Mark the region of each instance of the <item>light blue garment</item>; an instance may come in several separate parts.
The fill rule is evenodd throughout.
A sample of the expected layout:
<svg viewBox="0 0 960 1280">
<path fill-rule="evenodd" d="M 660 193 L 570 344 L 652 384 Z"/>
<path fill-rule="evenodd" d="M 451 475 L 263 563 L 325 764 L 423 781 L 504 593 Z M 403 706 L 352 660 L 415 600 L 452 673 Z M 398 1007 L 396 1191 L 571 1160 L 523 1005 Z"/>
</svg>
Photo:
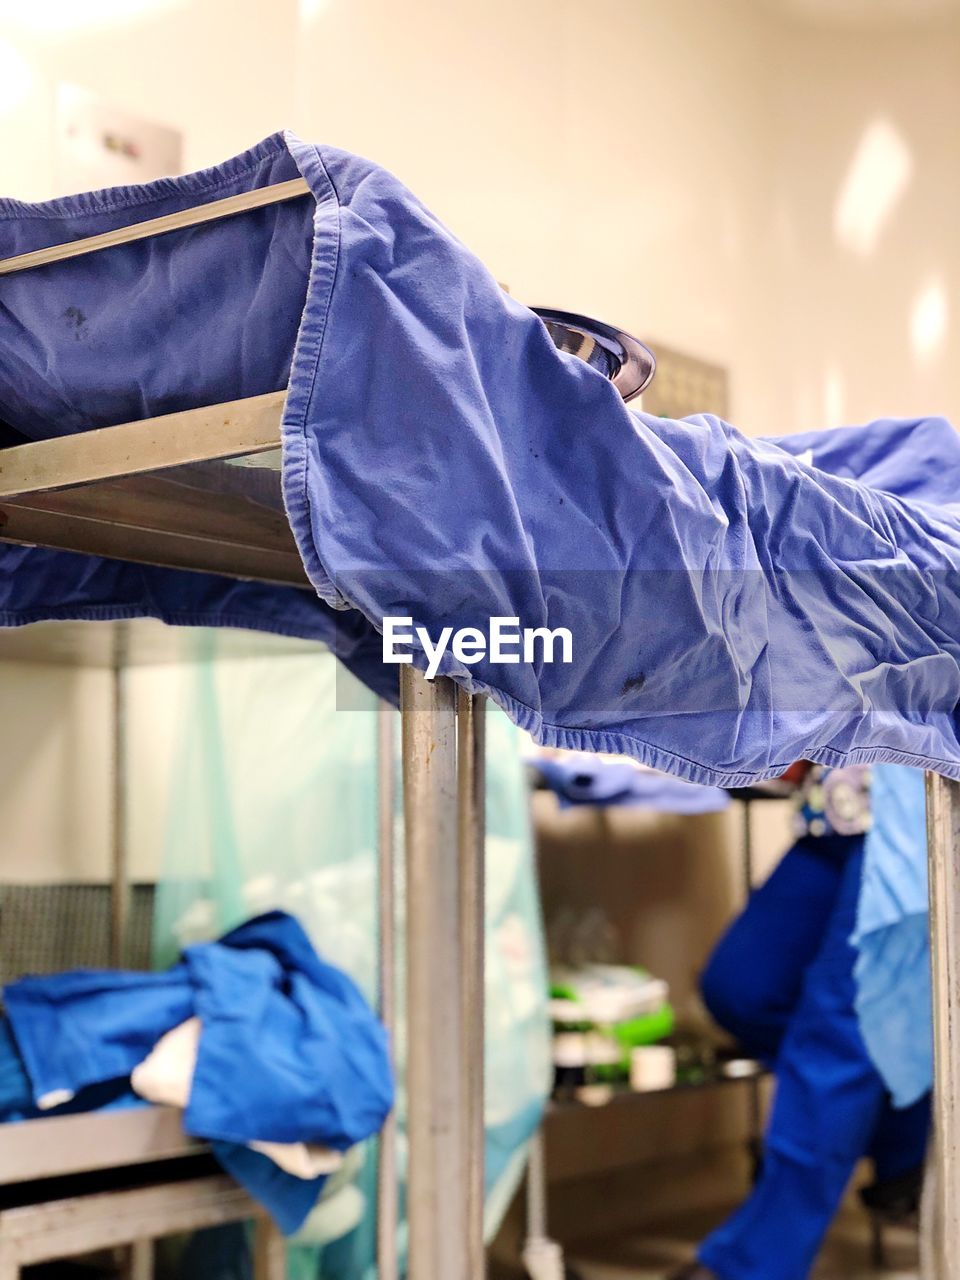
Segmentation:
<svg viewBox="0 0 960 1280">
<path fill-rule="evenodd" d="M 573 663 L 441 660 L 440 671 L 490 696 L 546 745 L 624 754 L 696 782 L 735 785 L 778 774 L 798 758 L 829 764 L 888 760 L 960 775 L 960 515 L 954 506 L 960 442 L 945 422 L 891 423 L 813 438 L 814 467 L 792 456 L 798 443 L 749 440 L 711 415 L 678 422 L 631 412 L 600 373 L 555 349 L 541 320 L 503 292 L 483 265 L 394 177 L 367 161 L 287 134 L 204 174 L 36 205 L 0 203 L 0 255 L 13 254 L 302 174 L 313 196 L 0 280 L 0 416 L 19 436 L 33 438 L 289 387 L 282 431 L 285 505 L 309 576 L 327 607 L 360 611 L 360 632 L 373 643 L 386 615 L 409 615 L 435 639 L 443 626 L 488 628 L 491 616 L 519 617 L 522 627 L 567 627 L 573 636 Z M 145 586 L 140 570 L 118 573 L 86 612 L 87 584 L 100 576 L 95 561 L 64 562 L 36 589 L 18 579 L 51 563 L 39 552 L 0 577 L 0 613 L 8 624 L 53 612 L 66 593 L 74 616 L 177 611 L 183 574 Z M 904 483 L 922 464 L 911 453 L 915 436 L 928 447 L 943 480 L 936 495 Z M 290 596 L 258 596 L 265 626 L 283 630 Z M 231 608 L 212 589 L 202 621 L 228 622 Z M 366 648 L 366 679 L 384 681 L 376 655 Z"/>
<path fill-rule="evenodd" d="M 854 941 L 859 953 L 855 968 L 857 990 L 856 1003 L 862 1034 L 871 1056 L 898 1106 L 909 1106 L 932 1087 L 932 1019 L 928 916 L 924 777 L 921 771 L 895 766 L 876 766 L 873 771 L 872 792 L 873 825 L 867 835 L 864 868 Z"/>
</svg>

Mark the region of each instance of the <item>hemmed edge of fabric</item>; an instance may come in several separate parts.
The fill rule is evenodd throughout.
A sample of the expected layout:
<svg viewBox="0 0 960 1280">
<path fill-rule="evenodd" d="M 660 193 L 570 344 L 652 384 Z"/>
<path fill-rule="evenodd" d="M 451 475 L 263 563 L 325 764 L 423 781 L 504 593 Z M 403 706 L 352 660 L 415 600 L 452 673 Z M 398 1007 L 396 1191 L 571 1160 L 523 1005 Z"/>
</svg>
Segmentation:
<svg viewBox="0 0 960 1280">
<path fill-rule="evenodd" d="M 308 577 L 320 598 L 336 609 L 349 604 L 335 587 L 333 576 L 327 571 L 313 538 L 308 487 L 307 415 L 319 372 L 325 333 L 336 281 L 340 255 L 340 203 L 336 189 L 325 168 L 318 147 L 303 142 L 291 131 L 284 131 L 283 139 L 317 203 L 307 296 L 293 355 L 281 426 L 283 498 L 287 517 Z"/>
</svg>

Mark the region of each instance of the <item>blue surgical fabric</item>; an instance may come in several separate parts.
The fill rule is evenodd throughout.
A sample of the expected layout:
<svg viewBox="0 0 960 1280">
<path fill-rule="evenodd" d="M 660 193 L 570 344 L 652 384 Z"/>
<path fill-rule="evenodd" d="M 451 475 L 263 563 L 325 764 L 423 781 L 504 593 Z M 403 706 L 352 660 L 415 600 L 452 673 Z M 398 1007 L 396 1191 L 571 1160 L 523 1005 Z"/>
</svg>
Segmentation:
<svg viewBox="0 0 960 1280">
<path fill-rule="evenodd" d="M 354 669 L 384 687 L 375 638 L 385 616 L 409 616 L 435 640 L 443 627 L 488 629 L 493 616 L 518 618 L 522 627 L 570 630 L 574 661 L 468 662 L 446 653 L 438 670 L 491 697 L 545 745 L 622 754 L 698 783 L 735 786 L 778 774 L 801 757 L 825 764 L 887 761 L 960 775 L 960 518 L 954 505 L 960 443 L 943 421 L 895 422 L 785 441 L 751 440 L 709 414 L 677 422 L 630 411 L 601 373 L 555 348 L 538 317 L 503 292 L 483 265 L 393 176 L 369 161 L 286 134 L 204 174 L 36 205 L 0 204 L 0 254 L 13 254 L 302 174 L 313 196 L 6 278 L 0 284 L 0 413 L 13 439 L 42 437 L 287 387 L 282 433 L 285 508 L 309 577 L 323 604 L 352 618 Z M 83 617 L 86 570 L 61 565 L 35 594 L 33 616 L 55 610 L 65 590 Z M 97 597 L 99 610 L 145 611 L 141 571 L 130 571 Z M 242 613 L 282 630 L 290 597 L 275 593 Z M 16 572 L 0 574 L 4 620 L 25 620 Z M 214 585 L 197 619 L 214 625 L 229 614 Z M 184 574 L 163 582 L 161 608 L 175 614 Z M 913 484 L 929 461 L 940 470 L 939 488 Z M 42 575 L 42 559 L 20 570 Z"/>
<path fill-rule="evenodd" d="M 79 1094 L 95 1085 L 126 1079 L 165 1033 L 194 1015 L 202 1020 L 202 1033 L 184 1125 L 189 1134 L 216 1141 L 215 1151 L 229 1169 L 269 1206 L 286 1231 L 298 1228 L 315 1200 L 323 1181 L 301 1182 L 235 1145 L 255 1141 L 316 1143 L 342 1151 L 379 1131 L 393 1102 L 393 1086 L 384 1030 L 351 980 L 318 957 L 298 922 L 280 911 L 251 920 L 215 942 L 188 947 L 179 963 L 163 974 L 81 970 L 20 980 L 3 989 L 7 1016 L 37 1104 L 50 1094 Z"/>
</svg>

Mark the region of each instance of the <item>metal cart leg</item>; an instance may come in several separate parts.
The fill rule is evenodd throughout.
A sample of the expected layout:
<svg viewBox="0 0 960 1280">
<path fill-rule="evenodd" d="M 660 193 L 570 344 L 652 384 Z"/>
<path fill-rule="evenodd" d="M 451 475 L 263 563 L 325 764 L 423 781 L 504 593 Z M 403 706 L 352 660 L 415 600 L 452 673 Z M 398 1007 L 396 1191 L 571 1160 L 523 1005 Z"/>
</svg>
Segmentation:
<svg viewBox="0 0 960 1280">
<path fill-rule="evenodd" d="M 484 1228 L 485 1173 L 484 1162 L 485 1141 L 484 1086 L 485 1020 L 485 701 L 457 688 L 458 849 L 459 875 L 458 911 L 461 954 L 461 1007 L 462 1011 L 460 1057 L 465 1135 L 463 1152 L 468 1243 L 467 1274 L 472 1280 L 479 1280 L 485 1273 Z"/>
<path fill-rule="evenodd" d="M 748 1082 L 749 1132 L 747 1146 L 751 1169 L 751 1181 L 756 1184 L 762 1167 L 764 1131 L 761 1080 L 757 1078 Z M 741 860 L 743 899 L 745 906 L 749 904 L 753 890 L 755 874 L 751 801 L 748 794 L 742 799 Z"/>
<path fill-rule="evenodd" d="M 394 845 L 395 789 L 394 709 L 385 702 L 379 702 L 377 716 L 379 941 L 380 957 L 379 988 L 380 1015 L 389 1037 L 391 1052 L 395 1052 L 396 1008 L 395 959 L 396 949 L 395 908 L 395 852 Z M 377 1280 L 397 1280 L 399 1269 L 397 1240 L 398 1222 L 398 1186 L 395 1112 L 391 1112 L 380 1134 L 377 1179 Z"/>
<path fill-rule="evenodd" d="M 286 1245 L 282 1233 L 270 1219 L 260 1218 L 256 1223 L 254 1237 L 254 1259 L 253 1272 L 254 1280 L 286 1280 Z"/>
<path fill-rule="evenodd" d="M 934 1160 L 936 1211 L 923 1217 L 935 1223 L 935 1238 L 924 1242 L 924 1255 L 931 1260 L 930 1280 L 960 1280 L 960 1066 L 960 864 L 960 783 L 927 773 L 927 818 L 934 1040 L 934 1121 L 936 1144 Z"/>
<path fill-rule="evenodd" d="M 526 1185 L 527 1234 L 523 1250 L 523 1263 L 530 1280 L 563 1280 L 566 1274 L 562 1247 L 547 1236 L 547 1196 L 544 1140 L 542 1129 L 532 1137 L 529 1148 Z"/>
<path fill-rule="evenodd" d="M 154 1240 L 146 1238 L 134 1242 L 130 1247 L 130 1259 L 129 1272 L 130 1280 L 154 1280 Z"/>
<path fill-rule="evenodd" d="M 484 835 L 481 707 L 472 700 L 463 701 L 449 679 L 428 680 L 411 665 L 401 671 L 401 693 L 407 900 L 407 1079 L 409 1280 L 481 1280 L 483 1269 L 482 1213 L 483 1141 L 477 1117 L 482 1114 L 483 972 L 482 939 L 482 871 L 478 866 Z"/>
<path fill-rule="evenodd" d="M 127 740 L 127 698 L 126 679 L 127 633 L 123 623 L 115 627 L 112 675 L 112 732 L 113 758 L 112 803 L 110 960 L 113 967 L 123 967 L 125 960 L 130 907 L 130 890 L 126 832 L 127 813 L 126 808 L 127 783 L 126 770 Z"/>
</svg>

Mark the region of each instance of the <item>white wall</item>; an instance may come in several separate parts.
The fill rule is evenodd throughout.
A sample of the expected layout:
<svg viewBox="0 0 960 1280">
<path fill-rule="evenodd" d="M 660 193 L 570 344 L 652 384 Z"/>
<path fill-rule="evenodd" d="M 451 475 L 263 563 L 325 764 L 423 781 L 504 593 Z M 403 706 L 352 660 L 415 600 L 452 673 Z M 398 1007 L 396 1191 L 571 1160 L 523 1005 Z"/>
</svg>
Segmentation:
<svg viewBox="0 0 960 1280">
<path fill-rule="evenodd" d="M 108 879 L 110 866 L 111 810 L 110 674 L 102 670 L 81 670 L 17 662 L 0 668 L 0 829 L 2 836 L 1 882 L 8 883 L 48 883 L 66 880 Z"/>
<path fill-rule="evenodd" d="M 776 400 L 768 375 L 770 324 L 759 301 L 765 274 L 754 271 L 757 252 L 766 244 L 771 22 L 748 0 L 715 5 L 696 0 L 602 0 L 588 10 L 570 0 L 495 0 L 483 6 L 420 1 L 399 9 L 389 0 L 305 0 L 263 4 L 261 0 L 39 0 L 27 7 L 5 0 L 0 8 L 0 61 L 17 70 L 6 98 L 0 93 L 0 133 L 5 145 L 3 185 L 13 193 L 36 199 L 56 190 L 50 151 L 54 86 L 63 79 L 95 90 L 115 104 L 184 130 L 187 167 L 216 162 L 288 122 L 302 133 L 369 155 L 391 168 L 419 193 L 523 300 L 583 309 L 733 366 L 741 417 L 761 424 Z"/>
<path fill-rule="evenodd" d="M 484 6 L 416 0 L 400 9 L 389 0 L 38 0 L 29 5 L 0 0 L 0 138 L 3 142 L 2 186 L 14 194 L 40 198 L 56 190 L 51 154 L 53 90 L 64 79 L 96 90 L 111 102 L 184 131 L 186 167 L 214 163 L 283 125 L 374 157 L 405 179 L 523 300 L 580 308 L 730 367 L 733 418 L 749 432 L 791 430 L 884 414 L 960 410 L 960 363 L 951 315 L 941 348 L 919 355 L 911 346 L 911 315 L 926 292 L 928 331 L 942 291 L 949 312 L 960 268 L 960 243 L 951 226 L 960 180 L 954 159 L 960 136 L 960 26 L 941 17 L 945 7 L 903 7 L 875 30 L 847 12 L 845 26 L 803 20 L 828 11 L 785 0 L 600 0 L 588 8 L 568 0 L 492 0 Z M 838 242 L 834 222 L 837 202 L 865 131 L 881 122 L 901 142 L 911 170 L 907 185 L 870 253 L 859 253 Z"/>
<path fill-rule="evenodd" d="M 52 153 L 55 90 L 58 82 L 69 82 L 99 93 L 108 102 L 184 132 L 186 168 L 193 169 L 223 159 L 289 122 L 295 98 L 296 0 L 34 0 L 0 0 L 0 136 L 3 140 L 2 184 L 6 194 L 41 200 L 57 193 Z"/>
<path fill-rule="evenodd" d="M 739 407 L 759 423 L 774 395 L 765 373 L 770 326 L 758 302 L 764 278 L 753 271 L 757 250 L 764 247 L 769 154 L 770 24 L 753 2 L 599 0 L 588 7 L 570 0 L 495 0 L 482 6 L 423 2 L 404 6 L 402 22 L 391 0 L 334 0 L 314 5 L 304 24 L 297 124 L 306 133 L 371 156 L 401 176 L 522 300 L 589 312 L 735 366 Z"/>
<path fill-rule="evenodd" d="M 960 200 L 960 75 L 960 31 L 956 23 L 870 32 L 842 30 L 818 31 L 791 24 L 785 32 L 789 56 L 781 61 L 773 105 L 777 141 L 773 199 L 777 273 L 771 299 L 776 309 L 776 380 L 779 390 L 772 428 L 808 429 L 891 416 L 945 414 L 960 425 L 960 246 L 955 212 Z"/>
</svg>

